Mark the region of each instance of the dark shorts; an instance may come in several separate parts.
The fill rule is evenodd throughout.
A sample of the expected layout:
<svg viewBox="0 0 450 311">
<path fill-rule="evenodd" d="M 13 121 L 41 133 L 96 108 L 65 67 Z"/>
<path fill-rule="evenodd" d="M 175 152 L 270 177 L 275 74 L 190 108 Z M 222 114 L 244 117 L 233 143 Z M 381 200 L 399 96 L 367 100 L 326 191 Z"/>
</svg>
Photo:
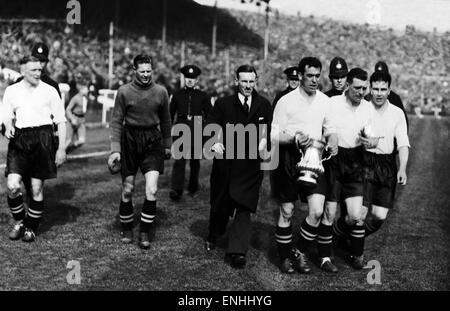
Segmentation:
<svg viewBox="0 0 450 311">
<path fill-rule="evenodd" d="M 23 177 L 25 176 L 42 180 L 56 178 L 57 172 L 55 161 L 56 148 L 52 125 L 27 128 L 20 129 L 16 127 L 14 137 L 10 140 L 8 145 L 7 162 L 5 173 L 6 176 L 12 173 L 18 174 Z"/>
<path fill-rule="evenodd" d="M 274 195 L 279 198 L 280 203 L 294 202 L 300 198 L 303 202 L 307 202 L 307 196 L 314 194 L 319 194 L 326 195 L 326 180 L 324 174 L 320 175 L 317 181 L 317 185 L 313 187 L 307 187 L 297 182 L 296 180 L 299 175 L 296 169 L 297 163 L 301 160 L 301 156 L 297 148 L 293 145 L 286 146 L 282 145 L 279 148 L 279 165 L 272 173 L 274 185 L 276 184 Z"/>
<path fill-rule="evenodd" d="M 165 149 L 161 133 L 157 127 L 147 128 L 141 128 L 128 126 L 126 125 L 122 131 L 121 146 L 122 153 L 121 158 L 121 174 L 123 178 L 132 175 L 136 175 L 139 168 L 143 174 L 144 174 L 150 171 L 157 171 L 162 175 L 164 170 Z"/>
<path fill-rule="evenodd" d="M 395 154 L 377 154 L 369 152 L 365 152 L 364 155 L 365 175 L 364 194 L 364 206 L 369 207 L 373 204 L 379 206 L 387 208 L 393 208 L 395 196 L 395 192 L 397 183 L 397 166 Z"/>
<path fill-rule="evenodd" d="M 362 147 L 352 148 L 345 148 L 339 147 L 338 154 L 329 160 L 324 162 L 325 172 L 326 170 L 327 188 L 326 200 L 330 202 L 337 202 L 352 197 L 363 196 L 364 188 L 364 175 L 363 156 L 364 150 Z"/>
</svg>

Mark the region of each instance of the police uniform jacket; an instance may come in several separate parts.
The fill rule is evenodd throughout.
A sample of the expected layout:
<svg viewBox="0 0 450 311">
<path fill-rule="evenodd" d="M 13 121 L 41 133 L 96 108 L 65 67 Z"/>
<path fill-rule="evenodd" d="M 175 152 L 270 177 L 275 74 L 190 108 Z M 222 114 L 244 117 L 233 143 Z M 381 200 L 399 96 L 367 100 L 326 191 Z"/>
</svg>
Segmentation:
<svg viewBox="0 0 450 311">
<path fill-rule="evenodd" d="M 187 124 L 191 129 L 193 134 L 194 122 L 201 122 L 201 127 L 206 121 L 206 119 L 211 108 L 211 104 L 209 98 L 206 93 L 198 89 L 186 88 L 186 87 L 175 92 L 172 97 L 170 104 L 170 113 L 172 124 Z M 194 148 L 194 134 L 191 137 L 191 148 Z M 180 137 L 178 136 L 173 136 L 173 141 Z M 201 121 L 195 118 L 200 116 L 202 117 Z"/>
<path fill-rule="evenodd" d="M 343 94 L 343 91 L 340 91 L 336 89 L 333 88 L 324 93 L 326 95 L 329 97 L 338 96 Z"/>
<path fill-rule="evenodd" d="M 251 212 L 255 212 L 257 208 L 260 187 L 262 182 L 264 173 L 260 168 L 261 160 L 259 156 L 255 159 L 249 159 L 248 155 L 245 159 L 236 159 L 236 156 L 227 159 L 225 150 L 223 159 L 214 158 L 210 182 L 211 184 L 210 196 L 211 202 L 211 210 L 216 211 L 223 208 L 226 209 L 231 205 L 223 201 L 223 197 L 228 197 L 227 194 L 241 205 L 246 207 Z M 272 116 L 272 109 L 269 101 L 254 91 L 252 97 L 249 113 L 247 116 L 237 94 L 225 97 L 217 100 L 207 119 L 208 124 L 216 124 L 220 125 L 223 131 L 224 143 L 226 149 L 227 147 L 225 132 L 226 125 L 236 125 L 241 124 L 245 126 L 249 124 L 253 124 L 257 126 L 260 124 L 266 124 L 269 135 Z M 249 146 L 247 139 L 245 148 L 248 150 Z M 236 138 L 235 140 L 235 152 L 237 149 Z M 256 147 L 256 151 L 258 147 L 253 145 L 252 148 Z M 259 142 L 262 137 L 258 137 Z M 254 144 L 258 142 L 251 142 Z"/>
<path fill-rule="evenodd" d="M 202 116 L 205 120 L 211 108 L 210 101 L 206 93 L 200 90 L 185 87 L 185 88 L 179 90 L 174 93 L 170 105 L 170 113 L 173 124 L 180 123 L 186 123 L 189 116 Z"/>
</svg>

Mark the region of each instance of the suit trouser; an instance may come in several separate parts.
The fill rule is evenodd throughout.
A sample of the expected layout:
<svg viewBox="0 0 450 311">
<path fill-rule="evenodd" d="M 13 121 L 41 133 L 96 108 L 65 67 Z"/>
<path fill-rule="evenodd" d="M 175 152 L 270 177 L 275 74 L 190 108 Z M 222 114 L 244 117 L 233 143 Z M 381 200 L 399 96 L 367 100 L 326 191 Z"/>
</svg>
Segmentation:
<svg viewBox="0 0 450 311">
<path fill-rule="evenodd" d="M 234 219 L 230 227 L 228 238 L 228 243 L 226 253 L 246 254 L 249 248 L 251 236 L 251 229 L 252 225 L 251 220 L 251 213 L 248 209 L 231 198 L 226 194 L 227 198 L 222 198 L 224 204 L 220 204 L 220 208 L 215 209 L 211 208 L 210 215 L 209 233 L 208 240 L 214 242 L 220 236 L 225 233 L 228 222 L 232 212 L 235 211 Z"/>
<path fill-rule="evenodd" d="M 175 190 L 184 190 L 185 170 L 186 159 L 182 158 L 174 161 L 173 169 L 172 171 L 171 188 Z M 190 159 L 190 174 L 188 188 L 189 191 L 197 191 L 199 187 L 198 182 L 200 166 L 200 159 Z"/>
</svg>

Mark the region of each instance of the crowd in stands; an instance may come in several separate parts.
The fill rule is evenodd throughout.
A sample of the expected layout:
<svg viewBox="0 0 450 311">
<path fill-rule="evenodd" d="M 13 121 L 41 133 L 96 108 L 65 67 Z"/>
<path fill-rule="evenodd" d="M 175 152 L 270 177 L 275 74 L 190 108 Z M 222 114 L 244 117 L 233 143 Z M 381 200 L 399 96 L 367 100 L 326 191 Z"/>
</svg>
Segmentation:
<svg viewBox="0 0 450 311">
<path fill-rule="evenodd" d="M 132 68 L 131 61 L 135 54 L 144 52 L 152 55 L 155 61 L 154 79 L 168 88 L 170 94 L 180 86 L 179 68 L 184 64 L 195 64 L 202 68 L 200 87 L 212 95 L 221 96 L 232 91 L 234 70 L 241 64 L 250 63 L 256 67 L 260 75 L 259 90 L 271 100 L 285 85 L 283 70 L 289 66 L 296 65 L 301 57 L 309 55 L 317 56 L 324 65 L 321 81 L 322 90 L 327 90 L 330 86 L 327 76 L 329 62 L 335 55 L 345 58 L 350 67 L 359 66 L 371 72 L 377 60 L 386 60 L 393 76 L 393 88 L 404 99 L 407 110 L 411 111 L 415 106 L 430 107 L 441 104 L 449 109 L 450 87 L 450 55 L 448 49 L 450 45 L 450 33 L 422 32 L 408 26 L 402 34 L 389 29 L 382 29 L 366 25 L 349 24 L 328 19 L 319 19 L 312 16 L 303 17 L 274 14 L 270 20 L 270 49 L 267 61 L 263 61 L 263 47 L 256 48 L 240 44 L 222 45 L 219 38 L 217 56 L 212 58 L 210 47 L 202 43 L 191 41 L 170 40 L 170 35 L 164 50 L 160 40 L 116 28 L 114 43 L 114 76 L 110 85 L 108 81 L 109 44 L 107 34 L 79 26 L 70 27 L 63 22 L 45 22 L 33 23 L 21 21 L 0 21 L 0 62 L 6 67 L 17 70 L 20 57 L 37 41 L 46 42 L 50 47 L 50 62 L 48 68 L 52 77 L 58 82 L 70 84 L 72 94 L 76 94 L 76 85 L 88 85 L 93 96 L 101 88 L 116 88 L 132 80 Z M 265 23 L 265 15 L 238 11 L 231 11 L 238 20 L 263 38 Z M 0 85 L 3 76 L 0 71 Z"/>
</svg>

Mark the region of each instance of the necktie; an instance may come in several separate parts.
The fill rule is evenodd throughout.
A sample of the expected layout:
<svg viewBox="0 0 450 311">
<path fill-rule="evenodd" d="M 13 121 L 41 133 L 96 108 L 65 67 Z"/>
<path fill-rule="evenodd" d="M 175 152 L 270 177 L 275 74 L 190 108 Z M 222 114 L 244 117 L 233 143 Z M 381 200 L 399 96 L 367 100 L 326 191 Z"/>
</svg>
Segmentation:
<svg viewBox="0 0 450 311">
<path fill-rule="evenodd" d="M 249 110 L 249 107 L 247 103 L 248 99 L 248 98 L 249 97 L 245 96 L 243 107 L 246 114 L 248 114 Z"/>
</svg>

